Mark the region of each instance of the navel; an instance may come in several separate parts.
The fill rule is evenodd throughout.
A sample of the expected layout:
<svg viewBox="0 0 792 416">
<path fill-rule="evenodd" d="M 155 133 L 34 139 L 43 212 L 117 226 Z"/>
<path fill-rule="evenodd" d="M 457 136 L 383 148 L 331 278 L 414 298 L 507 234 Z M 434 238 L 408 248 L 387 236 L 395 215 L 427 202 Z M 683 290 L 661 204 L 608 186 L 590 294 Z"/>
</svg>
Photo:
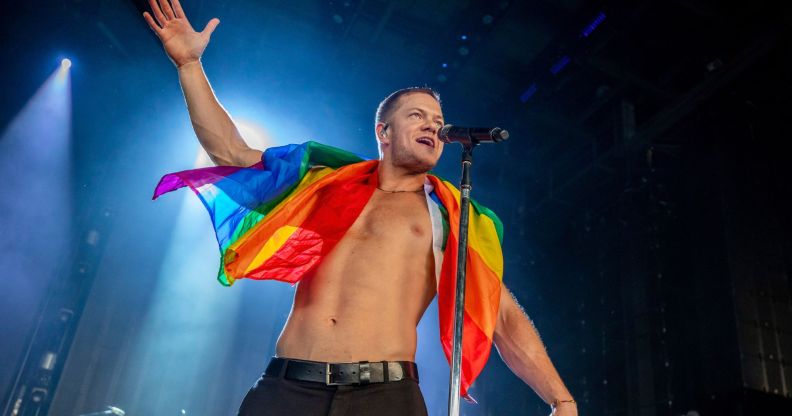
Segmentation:
<svg viewBox="0 0 792 416">
<path fill-rule="evenodd" d="M 331 326 L 335 326 L 337 324 L 337 320 L 334 318 L 329 318 L 328 321 Z"/>
</svg>

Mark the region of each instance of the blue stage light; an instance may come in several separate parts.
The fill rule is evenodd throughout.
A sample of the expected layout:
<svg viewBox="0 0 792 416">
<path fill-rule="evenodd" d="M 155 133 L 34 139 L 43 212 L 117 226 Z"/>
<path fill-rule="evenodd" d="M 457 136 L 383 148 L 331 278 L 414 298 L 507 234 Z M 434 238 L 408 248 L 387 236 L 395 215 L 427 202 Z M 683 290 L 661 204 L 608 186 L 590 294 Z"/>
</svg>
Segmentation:
<svg viewBox="0 0 792 416">
<path fill-rule="evenodd" d="M 599 12 L 599 14 L 581 31 L 580 36 L 583 37 L 587 37 L 605 20 L 606 16 L 604 12 Z"/>
<path fill-rule="evenodd" d="M 65 69 L 67 69 L 71 67 L 72 63 L 71 59 L 65 58 L 61 60 L 61 67 Z"/>
<path fill-rule="evenodd" d="M 525 103 L 535 94 L 537 90 L 537 86 L 534 82 L 527 90 L 523 92 L 523 93 L 520 97 L 521 102 Z"/>
<path fill-rule="evenodd" d="M 550 70 L 553 75 L 557 74 L 570 62 L 570 58 L 568 56 L 564 55 L 557 61 L 553 65 Z"/>
</svg>

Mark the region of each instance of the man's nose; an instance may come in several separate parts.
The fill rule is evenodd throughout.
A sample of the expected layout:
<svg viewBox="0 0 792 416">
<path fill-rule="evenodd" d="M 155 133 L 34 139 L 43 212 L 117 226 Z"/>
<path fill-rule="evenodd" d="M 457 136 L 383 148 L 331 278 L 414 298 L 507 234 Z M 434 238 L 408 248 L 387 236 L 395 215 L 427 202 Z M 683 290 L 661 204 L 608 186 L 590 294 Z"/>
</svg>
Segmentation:
<svg viewBox="0 0 792 416">
<path fill-rule="evenodd" d="M 423 126 L 422 129 L 426 131 L 431 131 L 433 135 L 437 132 L 438 128 L 435 122 L 430 120 L 426 120 L 428 121 L 425 121 Z"/>
</svg>

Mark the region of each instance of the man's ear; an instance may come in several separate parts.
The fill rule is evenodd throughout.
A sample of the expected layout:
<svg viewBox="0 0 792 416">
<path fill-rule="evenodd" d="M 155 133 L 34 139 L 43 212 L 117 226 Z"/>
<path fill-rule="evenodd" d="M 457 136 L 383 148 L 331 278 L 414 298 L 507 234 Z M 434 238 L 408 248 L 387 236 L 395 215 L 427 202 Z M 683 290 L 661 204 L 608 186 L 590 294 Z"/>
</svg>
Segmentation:
<svg viewBox="0 0 792 416">
<path fill-rule="evenodd" d="M 384 122 L 380 122 L 375 125 L 375 129 L 376 137 L 379 142 L 383 144 L 388 144 L 388 129 L 387 131 L 388 124 Z"/>
</svg>

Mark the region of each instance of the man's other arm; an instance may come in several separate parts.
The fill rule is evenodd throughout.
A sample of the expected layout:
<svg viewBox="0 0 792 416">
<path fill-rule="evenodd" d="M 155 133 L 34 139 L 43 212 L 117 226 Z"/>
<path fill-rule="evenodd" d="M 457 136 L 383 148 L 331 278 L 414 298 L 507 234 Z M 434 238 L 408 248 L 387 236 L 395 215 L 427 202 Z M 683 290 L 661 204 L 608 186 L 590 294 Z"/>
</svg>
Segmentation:
<svg viewBox="0 0 792 416">
<path fill-rule="evenodd" d="M 501 357 L 510 370 L 532 388 L 549 405 L 555 401 L 568 400 L 573 397 L 565 386 L 550 359 L 536 329 L 531 321 L 518 304 L 509 290 L 503 284 L 501 292 L 499 311 L 494 337 L 494 342 Z M 561 402 L 554 411 L 553 415 L 577 415 L 577 410 L 574 403 Z"/>
</svg>

